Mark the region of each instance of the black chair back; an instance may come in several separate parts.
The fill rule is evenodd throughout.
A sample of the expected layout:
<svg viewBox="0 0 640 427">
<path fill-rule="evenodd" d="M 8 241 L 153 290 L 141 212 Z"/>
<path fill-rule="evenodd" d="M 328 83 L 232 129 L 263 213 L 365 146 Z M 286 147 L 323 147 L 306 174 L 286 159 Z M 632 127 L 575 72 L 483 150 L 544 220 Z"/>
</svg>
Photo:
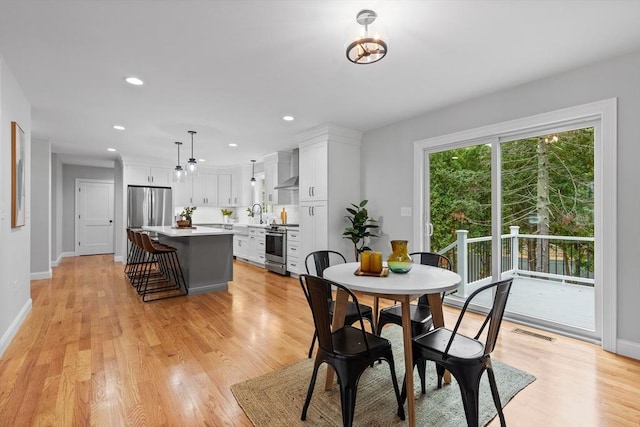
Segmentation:
<svg viewBox="0 0 640 427">
<path fill-rule="evenodd" d="M 305 266 L 307 274 L 311 274 L 310 266 L 309 262 L 312 258 L 315 269 L 315 275 L 319 277 L 323 277 L 324 270 L 330 266 L 339 262 L 346 263 L 345 257 L 340 253 L 335 251 L 329 250 L 320 250 L 309 253 L 305 259 Z"/>
<path fill-rule="evenodd" d="M 462 309 L 454 329 L 450 340 L 444 352 L 445 357 L 448 353 L 451 345 L 469 305 L 477 294 L 492 288 L 496 288 L 495 294 L 492 307 L 479 330 L 474 339 L 478 340 L 488 323 L 489 327 L 485 341 L 484 355 L 487 356 L 494 350 L 509 294 L 513 279 L 511 278 L 486 285 L 473 292 L 467 299 Z"/>
<path fill-rule="evenodd" d="M 323 278 L 304 274 L 299 277 L 302 289 L 312 312 L 314 323 L 316 330 L 320 347 L 325 351 L 329 353 L 334 353 L 332 334 L 332 314 L 330 313 L 329 306 L 331 299 L 331 290 L 332 286 L 340 289 L 346 292 L 351 300 L 355 303 L 358 311 L 360 327 L 365 345 L 368 352 L 369 348 L 364 328 L 364 324 L 361 312 L 357 304 L 357 297 L 348 289 L 341 285 Z"/>
<path fill-rule="evenodd" d="M 414 252 L 409 255 L 414 259 L 417 258 L 419 263 L 424 265 L 428 265 L 442 268 L 450 270 L 452 269 L 452 264 L 450 260 L 445 256 L 437 253 L 427 252 Z"/>
</svg>

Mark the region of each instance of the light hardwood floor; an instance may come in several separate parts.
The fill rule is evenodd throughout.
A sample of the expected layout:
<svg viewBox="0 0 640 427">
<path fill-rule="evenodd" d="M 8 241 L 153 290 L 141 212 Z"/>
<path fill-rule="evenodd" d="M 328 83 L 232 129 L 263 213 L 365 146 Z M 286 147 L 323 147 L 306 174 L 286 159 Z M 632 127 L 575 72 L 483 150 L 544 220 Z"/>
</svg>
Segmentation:
<svg viewBox="0 0 640 427">
<path fill-rule="evenodd" d="M 242 426 L 251 425 L 231 393 L 230 385 L 285 366 L 306 357 L 313 329 L 309 310 L 296 279 L 283 277 L 241 262 L 234 262 L 234 279 L 228 291 L 143 303 L 125 279 L 122 265 L 113 263 L 111 255 L 67 258 L 54 270 L 53 279 L 32 282 L 33 309 L 0 361 L 0 426 L 86 426 L 160 425 L 177 426 Z M 535 375 L 538 379 L 518 394 L 504 409 L 509 426 L 640 426 L 640 362 L 605 352 L 595 345 L 538 331 L 557 338 L 552 342 L 513 333 L 515 327 L 534 330 L 505 322 L 493 357 Z M 451 326 L 457 317 L 457 310 L 445 307 L 445 321 Z"/>
</svg>

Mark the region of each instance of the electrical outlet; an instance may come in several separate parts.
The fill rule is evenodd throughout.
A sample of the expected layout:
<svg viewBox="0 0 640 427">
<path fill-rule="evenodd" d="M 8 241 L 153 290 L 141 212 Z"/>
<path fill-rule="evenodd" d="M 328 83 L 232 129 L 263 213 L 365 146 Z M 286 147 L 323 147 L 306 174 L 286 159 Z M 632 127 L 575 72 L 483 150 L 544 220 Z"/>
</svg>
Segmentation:
<svg viewBox="0 0 640 427">
<path fill-rule="evenodd" d="M 410 207 L 401 207 L 400 214 L 403 217 L 408 217 L 412 216 L 412 208 Z"/>
</svg>

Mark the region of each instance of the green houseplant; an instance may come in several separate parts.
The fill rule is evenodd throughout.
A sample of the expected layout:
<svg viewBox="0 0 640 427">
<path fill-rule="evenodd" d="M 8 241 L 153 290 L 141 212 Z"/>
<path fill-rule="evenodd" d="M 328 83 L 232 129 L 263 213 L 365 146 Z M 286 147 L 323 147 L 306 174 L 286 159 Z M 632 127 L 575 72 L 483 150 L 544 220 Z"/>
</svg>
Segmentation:
<svg viewBox="0 0 640 427">
<path fill-rule="evenodd" d="M 192 216 L 193 212 L 198 208 L 194 206 L 185 206 L 180 214 L 180 217 L 187 221 L 188 221 L 188 226 L 192 226 Z"/>
<path fill-rule="evenodd" d="M 344 230 L 343 234 L 343 238 L 351 240 L 354 245 L 355 258 L 357 262 L 361 253 L 366 250 L 372 250 L 366 244 L 366 239 L 372 237 L 379 237 L 375 234 L 372 234 L 370 230 L 379 227 L 375 224 L 376 220 L 369 218 L 368 212 L 365 206 L 368 202 L 368 200 L 363 200 L 357 205 L 352 203 L 351 206 L 346 208 L 350 215 L 344 216 L 350 221 L 351 225 Z"/>
</svg>

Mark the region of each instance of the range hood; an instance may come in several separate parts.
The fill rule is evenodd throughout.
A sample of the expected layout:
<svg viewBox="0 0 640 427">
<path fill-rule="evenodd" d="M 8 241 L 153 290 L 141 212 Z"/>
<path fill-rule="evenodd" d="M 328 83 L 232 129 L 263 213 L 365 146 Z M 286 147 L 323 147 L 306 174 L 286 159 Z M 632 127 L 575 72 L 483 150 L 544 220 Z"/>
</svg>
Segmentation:
<svg viewBox="0 0 640 427">
<path fill-rule="evenodd" d="M 299 175 L 298 177 L 299 169 L 299 149 L 295 148 L 292 153 L 291 164 L 291 177 L 278 184 L 274 189 L 279 190 L 298 190 L 299 186 Z"/>
<path fill-rule="evenodd" d="M 277 185 L 274 189 L 281 190 L 294 190 L 299 188 L 299 178 L 298 176 L 294 176 L 286 180 Z"/>
</svg>

